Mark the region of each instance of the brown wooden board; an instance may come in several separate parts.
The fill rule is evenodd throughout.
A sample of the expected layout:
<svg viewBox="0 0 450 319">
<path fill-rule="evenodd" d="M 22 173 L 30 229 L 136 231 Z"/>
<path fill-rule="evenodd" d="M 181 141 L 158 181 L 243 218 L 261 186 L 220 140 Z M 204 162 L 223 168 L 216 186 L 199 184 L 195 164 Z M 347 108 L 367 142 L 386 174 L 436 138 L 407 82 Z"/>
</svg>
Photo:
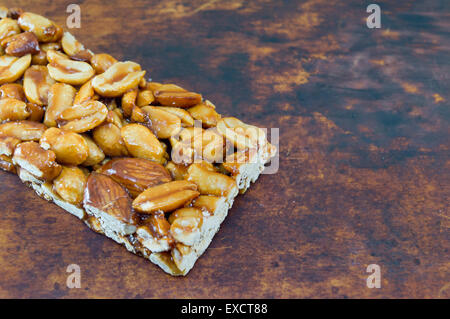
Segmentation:
<svg viewBox="0 0 450 319">
<path fill-rule="evenodd" d="M 170 277 L 148 261 L 133 255 L 110 240 L 89 230 L 83 223 L 61 209 L 39 198 L 13 175 L 0 172 L 0 297 L 27 297 L 203 298 L 226 297 L 230 298 L 385 297 L 450 298 L 449 232 L 450 162 L 449 145 L 450 3 L 446 1 L 377 1 L 382 10 L 382 29 L 368 29 L 366 7 L 371 2 L 330 0 L 304 1 L 179 1 L 94 1 L 81 2 L 81 28 L 69 30 L 94 53 L 107 52 L 122 60 L 133 60 L 141 64 L 155 81 L 172 82 L 201 93 L 216 104 L 220 112 L 263 127 L 280 128 L 280 169 L 276 175 L 263 175 L 244 196 L 240 196 L 210 247 L 186 278 Z M 66 6 L 74 1 L 2 1 L 7 7 L 18 7 L 47 16 L 65 27 Z M 366 268 L 370 263 L 381 266 L 381 289 L 368 289 Z M 68 264 L 78 264 L 81 268 L 81 289 L 67 289 Z"/>
</svg>

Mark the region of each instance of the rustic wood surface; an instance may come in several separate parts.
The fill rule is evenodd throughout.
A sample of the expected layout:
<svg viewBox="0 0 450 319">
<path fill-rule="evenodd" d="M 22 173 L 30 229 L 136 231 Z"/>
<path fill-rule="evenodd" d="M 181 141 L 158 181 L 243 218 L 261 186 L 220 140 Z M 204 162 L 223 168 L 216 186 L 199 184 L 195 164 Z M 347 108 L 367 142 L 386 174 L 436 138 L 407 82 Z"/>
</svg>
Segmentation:
<svg viewBox="0 0 450 319">
<path fill-rule="evenodd" d="M 186 278 L 171 278 L 147 260 L 133 255 L 110 240 L 91 231 L 73 216 L 39 198 L 13 175 L 1 172 L 0 195 L 0 297 L 193 298 L 259 297 L 264 298 L 345 297 L 382 298 L 391 297 L 450 298 L 449 227 L 449 184 L 450 18 L 448 1 L 376 1 L 382 7 L 382 29 L 368 29 L 365 24 L 367 3 L 359 1 L 316 0 L 298 1 L 218 1 L 210 0 L 128 1 L 81 1 L 82 26 L 70 32 L 95 52 L 109 52 L 119 59 L 139 61 L 155 81 L 173 82 L 202 93 L 216 104 L 222 114 L 235 116 L 263 127 L 280 128 L 280 169 L 276 175 L 263 175 L 244 196 L 240 196 L 210 247 Z M 9 7 L 20 7 L 46 16 L 65 26 L 66 6 L 74 1 L 15 0 L 2 2 Z M 81 268 L 81 289 L 67 289 L 66 266 L 77 263 Z M 368 289 L 366 267 L 372 263 L 381 265 L 381 289 Z"/>
</svg>

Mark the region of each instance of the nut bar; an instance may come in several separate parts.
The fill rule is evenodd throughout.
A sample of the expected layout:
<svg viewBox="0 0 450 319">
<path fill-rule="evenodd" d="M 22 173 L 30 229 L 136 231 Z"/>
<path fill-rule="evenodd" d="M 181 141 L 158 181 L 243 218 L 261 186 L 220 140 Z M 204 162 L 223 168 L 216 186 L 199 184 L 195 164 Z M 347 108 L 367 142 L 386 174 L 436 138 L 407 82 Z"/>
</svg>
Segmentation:
<svg viewBox="0 0 450 319">
<path fill-rule="evenodd" d="M 277 151 L 268 141 L 263 130 L 232 117 L 221 117 L 214 105 L 200 94 L 173 84 L 166 84 L 145 80 L 146 73 L 139 64 L 129 61 L 122 62 L 105 53 L 96 54 L 84 47 L 75 37 L 47 18 L 23 10 L 0 7 L 0 169 L 16 174 L 40 196 L 54 203 L 80 219 L 95 232 L 102 234 L 125 246 L 129 251 L 148 259 L 172 275 L 186 275 L 209 245 L 239 193 L 244 193 L 257 178 Z"/>
</svg>

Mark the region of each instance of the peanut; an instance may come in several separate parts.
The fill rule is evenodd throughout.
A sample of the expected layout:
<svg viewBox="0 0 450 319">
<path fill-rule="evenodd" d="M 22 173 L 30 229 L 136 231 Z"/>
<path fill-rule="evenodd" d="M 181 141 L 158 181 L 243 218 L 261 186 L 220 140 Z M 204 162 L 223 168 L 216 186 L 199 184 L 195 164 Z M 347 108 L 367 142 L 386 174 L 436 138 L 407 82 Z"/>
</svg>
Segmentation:
<svg viewBox="0 0 450 319">
<path fill-rule="evenodd" d="M 89 148 L 84 138 L 78 134 L 73 132 L 62 130 L 54 127 L 46 130 L 40 140 L 40 146 L 45 149 L 51 150 L 55 153 L 57 162 L 62 164 L 71 165 L 78 165 L 84 162 L 88 158 L 89 152 Z"/>
</svg>

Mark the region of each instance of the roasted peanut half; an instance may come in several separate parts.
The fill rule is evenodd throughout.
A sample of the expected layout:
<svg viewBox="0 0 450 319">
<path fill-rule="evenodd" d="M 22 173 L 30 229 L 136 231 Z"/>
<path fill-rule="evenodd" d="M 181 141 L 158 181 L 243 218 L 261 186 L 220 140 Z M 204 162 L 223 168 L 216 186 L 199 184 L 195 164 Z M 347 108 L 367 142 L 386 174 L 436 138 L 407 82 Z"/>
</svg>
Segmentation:
<svg viewBox="0 0 450 319">
<path fill-rule="evenodd" d="M 267 143 L 266 139 L 266 135 L 264 131 L 258 127 L 246 124 L 236 118 L 232 117 L 227 117 L 220 120 L 217 125 L 217 130 L 224 136 L 234 144 L 239 150 L 243 150 L 249 148 L 257 148 L 263 146 Z"/>
<path fill-rule="evenodd" d="M 191 208 L 182 208 L 177 210 L 171 214 L 169 218 L 169 222 L 171 225 L 170 232 L 175 240 L 184 244 L 184 245 L 191 246 L 200 238 L 200 231 L 202 226 L 203 220 L 203 215 L 200 209 L 189 207 Z"/>
<path fill-rule="evenodd" d="M 31 60 L 31 56 L 32 55 L 28 54 L 20 58 L 7 55 L 0 56 L 0 84 L 14 82 L 22 76 L 26 69 L 30 66 Z"/>
<path fill-rule="evenodd" d="M 19 25 L 16 20 L 8 18 L 2 18 L 0 21 L 0 41 L 4 39 L 13 35 L 19 34 L 21 31 Z"/>
<path fill-rule="evenodd" d="M 29 32 L 26 32 L 15 35 L 6 38 L 1 41 L 1 45 L 5 50 L 6 54 L 14 56 L 19 57 L 23 56 L 27 54 L 37 54 L 39 51 L 39 44 L 37 38 L 33 33 Z"/>
<path fill-rule="evenodd" d="M 76 167 L 71 167 L 63 166 L 61 172 L 58 177 L 54 179 L 53 184 L 53 190 L 64 200 L 74 205 L 79 206 L 82 204 L 84 191 L 86 185 L 87 179 L 86 175 L 80 168 Z"/>
<path fill-rule="evenodd" d="M 19 166 L 38 178 L 47 181 L 51 181 L 60 174 L 62 167 L 55 162 L 56 157 L 55 153 L 49 150 L 45 150 L 39 146 L 39 144 L 35 142 L 25 142 L 19 144 L 16 148 L 12 159 L 14 164 Z"/>
<path fill-rule="evenodd" d="M 200 94 L 192 92 L 167 91 L 161 91 L 159 88 L 154 94 L 156 101 L 160 104 L 164 106 L 169 106 L 187 108 L 191 107 L 198 104 L 202 102 L 202 97 Z"/>
<path fill-rule="evenodd" d="M 21 141 L 15 137 L 9 136 L 0 135 L 0 155 L 11 156 L 12 156 L 13 153 L 15 148 Z"/>
<path fill-rule="evenodd" d="M 201 195 L 198 197 L 193 201 L 192 206 L 201 209 L 203 213 L 203 215 L 214 215 L 214 213 L 222 208 L 223 210 L 227 207 L 225 202 L 225 198 L 224 197 L 209 195 Z"/>
<path fill-rule="evenodd" d="M 124 141 L 121 135 L 121 130 L 115 125 L 111 123 L 104 123 L 94 129 L 93 134 L 93 138 L 95 142 L 107 156 L 116 157 L 130 155 Z"/>
<path fill-rule="evenodd" d="M 66 109 L 72 106 L 76 92 L 75 88 L 68 84 L 60 83 L 54 83 L 50 88 L 48 96 L 48 106 L 46 110 L 44 120 L 44 124 L 50 127 L 53 127 L 57 125 L 56 122 L 57 117 Z"/>
<path fill-rule="evenodd" d="M 103 161 L 105 157 L 104 153 L 101 149 L 89 135 L 85 134 L 82 135 L 88 147 L 88 156 L 86 160 L 81 164 L 84 166 L 92 166 L 97 164 Z"/>
<path fill-rule="evenodd" d="M 203 127 L 209 128 L 211 127 L 215 127 L 220 119 L 221 117 L 215 110 L 212 106 L 207 104 L 208 103 L 201 103 L 197 105 L 188 109 L 187 110 L 194 119 L 202 122 Z"/>
<path fill-rule="evenodd" d="M 0 122 L 6 121 L 10 121 L 23 120 L 27 119 L 31 113 L 30 113 L 25 102 L 12 98 L 6 98 L 0 100 Z"/>
<path fill-rule="evenodd" d="M 69 84 L 76 85 L 81 85 L 88 81 L 95 73 L 91 65 L 85 62 L 79 61 L 75 61 L 68 58 L 63 57 L 61 54 L 57 54 L 55 50 L 49 50 L 47 53 L 47 58 L 50 63 L 48 65 L 48 69 L 51 77 L 57 81 Z"/>
<path fill-rule="evenodd" d="M 145 71 L 141 71 L 141 68 L 139 64 L 128 61 L 126 62 L 118 62 L 114 64 L 103 73 L 93 78 L 92 84 L 95 90 L 99 95 L 107 97 L 116 97 L 125 93 L 125 92 L 138 86 L 139 83 L 145 74 Z"/>
<path fill-rule="evenodd" d="M 148 90 L 141 90 L 143 91 L 139 91 L 136 101 L 136 105 L 140 107 L 148 105 L 150 105 L 155 99 L 153 95 L 152 91 Z"/>
<path fill-rule="evenodd" d="M 133 202 L 133 208 L 137 211 L 150 214 L 159 211 L 169 212 L 174 210 L 187 204 L 199 195 L 196 184 L 186 181 L 174 181 L 152 187 L 151 187 L 146 190 L 137 197 Z"/>
<path fill-rule="evenodd" d="M 94 69 L 97 74 L 99 74 L 103 73 L 107 70 L 114 64 L 118 62 L 115 58 L 108 54 L 104 53 L 99 53 L 101 54 L 96 54 L 92 57 L 90 62 Z"/>
<path fill-rule="evenodd" d="M 185 165 L 181 164 L 177 164 L 172 161 L 170 161 L 166 164 L 166 168 L 170 173 L 171 175 L 174 180 L 184 180 L 187 175 L 187 171 L 188 167 Z"/>
<path fill-rule="evenodd" d="M 39 105 L 48 105 L 48 97 L 50 88 L 55 82 L 50 76 L 46 66 L 33 65 L 25 71 L 23 83 L 24 87 L 25 94 L 28 100 L 32 103 Z"/>
<path fill-rule="evenodd" d="M 60 128 L 78 133 L 86 132 L 98 126 L 103 123 L 106 118 L 108 111 L 106 107 L 103 103 L 96 101 L 86 101 L 81 104 L 75 105 L 71 107 L 64 110 L 57 118 L 56 122 Z"/>
<path fill-rule="evenodd" d="M 230 177 L 220 173 L 210 171 L 198 164 L 193 164 L 188 168 L 188 173 L 187 180 L 193 182 L 198 185 L 198 188 L 201 194 L 207 195 L 224 196 L 229 199 L 233 198 L 237 195 L 238 191 L 237 185 L 235 180 Z"/>
<path fill-rule="evenodd" d="M 138 158 L 142 158 L 152 160 L 159 163 L 163 162 L 165 152 L 159 141 L 153 133 L 146 127 L 142 125 L 138 124 L 129 124 L 122 127 L 121 131 L 121 135 L 126 145 L 128 150 L 131 155 Z"/>
<path fill-rule="evenodd" d="M 0 134 L 14 137 L 22 141 L 38 141 L 47 128 L 44 124 L 25 120 L 23 121 L 19 121 L 7 122 L 3 124 L 0 124 Z"/>
<path fill-rule="evenodd" d="M 22 85 L 15 83 L 7 83 L 9 84 L 4 84 L 0 86 L 0 99 L 7 98 L 12 98 L 25 102 L 26 98 L 24 90 L 22 86 Z"/>
<path fill-rule="evenodd" d="M 136 105 L 136 100 L 138 93 L 138 89 L 134 89 L 127 92 L 122 96 L 121 105 L 124 114 L 127 118 L 131 116 L 133 109 Z"/>
<path fill-rule="evenodd" d="M 93 55 L 91 51 L 86 49 L 83 44 L 82 44 L 78 41 L 76 39 L 73 35 L 68 32 L 64 32 L 63 36 L 61 40 L 61 45 L 65 53 L 73 59 L 76 60 L 89 62 Z"/>
<path fill-rule="evenodd" d="M 173 114 L 179 117 L 181 121 L 181 123 L 185 126 L 193 126 L 194 124 L 194 120 L 192 116 L 185 110 L 181 108 L 173 107 L 159 107 L 159 109 L 160 109 Z"/>
<path fill-rule="evenodd" d="M 181 121 L 179 117 L 169 112 L 159 109 L 161 108 L 150 106 L 145 106 L 140 109 L 147 113 L 149 120 L 150 118 L 149 126 L 159 139 L 164 139 L 169 138 L 177 134 L 181 129 Z"/>
<path fill-rule="evenodd" d="M 40 140 L 40 146 L 47 150 L 52 150 L 56 155 L 56 161 L 59 163 L 69 165 L 78 165 L 84 162 L 87 158 L 89 154 L 89 148 L 84 138 L 79 134 L 53 127 L 45 131 Z"/>
<path fill-rule="evenodd" d="M 37 36 L 39 42 L 53 42 L 57 41 L 61 38 L 62 34 L 62 29 L 54 23 L 48 19 L 42 16 L 30 12 L 26 12 L 21 14 L 18 20 L 18 24 L 22 30 L 32 32 Z"/>
<path fill-rule="evenodd" d="M 98 99 L 98 95 L 96 95 L 94 90 L 92 86 L 92 80 L 89 80 L 89 81 L 82 85 L 79 90 L 74 99 L 73 104 L 80 104 L 89 100 L 96 100 Z"/>
</svg>

